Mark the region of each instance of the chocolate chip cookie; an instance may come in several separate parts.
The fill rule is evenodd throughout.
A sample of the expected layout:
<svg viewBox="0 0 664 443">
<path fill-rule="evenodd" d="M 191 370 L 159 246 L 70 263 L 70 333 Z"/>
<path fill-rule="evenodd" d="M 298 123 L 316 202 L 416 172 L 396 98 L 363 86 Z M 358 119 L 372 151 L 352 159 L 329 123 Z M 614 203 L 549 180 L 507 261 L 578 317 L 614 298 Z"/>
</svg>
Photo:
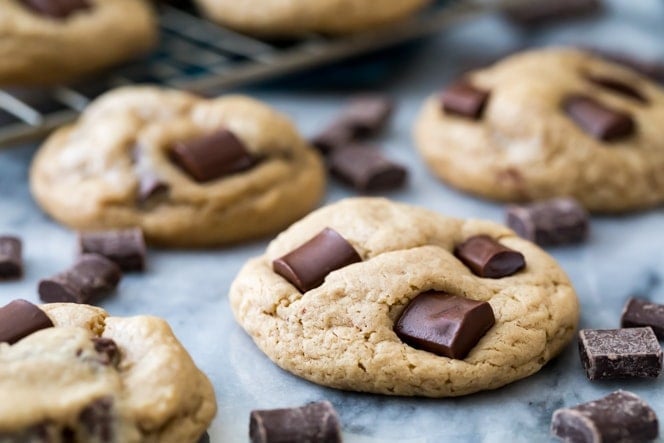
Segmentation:
<svg viewBox="0 0 664 443">
<path fill-rule="evenodd" d="M 575 292 L 564 272 L 547 253 L 503 226 L 488 221 L 451 219 L 424 209 L 377 198 L 347 199 L 313 212 L 279 235 L 268 247 L 264 255 L 248 261 L 232 284 L 229 298 L 236 319 L 263 352 L 279 366 L 310 381 L 335 388 L 392 395 L 457 396 L 498 387 L 533 374 L 558 353 L 573 338 L 580 310 Z"/>
<path fill-rule="evenodd" d="M 31 170 L 31 188 L 35 198 L 45 211 L 61 222 L 79 229 L 96 229 L 140 227 L 149 242 L 168 246 L 199 247 L 232 243 L 276 232 L 313 209 L 325 190 L 325 172 L 319 155 L 300 136 L 289 120 L 260 102 L 238 95 L 207 100 L 184 92 L 147 87 L 130 87 L 110 92 L 100 98 L 87 109 L 76 124 L 58 130 L 45 143 L 35 157 Z"/>
<path fill-rule="evenodd" d="M 623 212 L 658 206 L 664 201 L 664 131 L 660 122 L 664 113 L 664 90 L 648 78 L 628 68 L 576 49 L 551 48 L 519 53 L 487 68 L 472 72 L 427 100 L 415 126 L 415 140 L 420 152 L 434 173 L 447 183 L 462 190 L 488 198 L 506 201 L 531 201 L 560 196 L 574 197 L 593 212 Z"/>
</svg>

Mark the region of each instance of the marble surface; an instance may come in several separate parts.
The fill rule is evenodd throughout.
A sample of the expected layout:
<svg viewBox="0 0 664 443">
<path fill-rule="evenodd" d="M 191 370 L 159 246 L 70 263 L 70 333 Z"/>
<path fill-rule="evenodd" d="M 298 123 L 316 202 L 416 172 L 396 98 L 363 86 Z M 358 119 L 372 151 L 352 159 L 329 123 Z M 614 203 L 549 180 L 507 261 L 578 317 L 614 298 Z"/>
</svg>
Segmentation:
<svg viewBox="0 0 664 443">
<path fill-rule="evenodd" d="M 553 410 L 597 398 L 621 387 L 643 396 L 664 419 L 664 380 L 609 382 L 589 382 L 584 376 L 574 343 L 536 375 L 496 391 L 455 399 L 394 398 L 336 391 L 311 384 L 280 370 L 259 352 L 245 333 L 234 323 L 226 296 L 230 283 L 245 260 L 262 252 L 267 240 L 212 252 L 150 250 L 148 273 L 126 276 L 116 294 L 99 303 L 114 315 L 151 314 L 166 318 L 202 369 L 211 377 L 218 395 L 219 411 L 210 432 L 212 442 L 246 442 L 250 409 L 292 406 L 328 398 L 340 412 L 346 443 L 393 442 L 411 443 L 438 442 L 551 442 L 548 429 Z M 572 23 L 528 33 L 510 28 L 495 16 L 486 16 L 456 27 L 423 44 L 409 65 L 400 67 L 395 79 L 376 83 L 376 90 L 389 90 L 400 104 L 392 129 L 380 141 L 389 156 L 406 164 L 412 173 L 408 188 L 388 195 L 396 200 L 417 204 L 454 216 L 503 220 L 503 207 L 457 193 L 434 180 L 415 153 L 410 136 L 410 126 L 424 97 L 457 75 L 462 69 L 522 46 L 567 43 L 585 43 L 634 51 L 646 57 L 664 57 L 664 3 L 658 0 L 612 0 L 605 15 L 596 20 Z M 550 249 L 569 274 L 577 290 L 582 306 L 581 327 L 609 328 L 618 326 L 621 309 L 628 296 L 637 295 L 664 303 L 664 209 L 659 209 L 628 216 L 593 218 L 591 240 L 583 246 Z M 36 285 L 39 278 L 59 272 L 69 264 L 75 251 L 75 234 L 48 219 L 31 200 L 27 184 L 27 171 L 35 146 L 24 146 L 0 151 L 0 232 L 20 235 L 25 241 L 26 276 L 20 281 L 0 284 L 0 304 L 21 297 L 37 302 Z M 286 91 L 258 89 L 250 92 L 290 115 L 307 135 L 315 132 L 335 111 L 349 91 Z M 333 182 L 325 200 L 332 202 L 355 193 Z"/>
</svg>

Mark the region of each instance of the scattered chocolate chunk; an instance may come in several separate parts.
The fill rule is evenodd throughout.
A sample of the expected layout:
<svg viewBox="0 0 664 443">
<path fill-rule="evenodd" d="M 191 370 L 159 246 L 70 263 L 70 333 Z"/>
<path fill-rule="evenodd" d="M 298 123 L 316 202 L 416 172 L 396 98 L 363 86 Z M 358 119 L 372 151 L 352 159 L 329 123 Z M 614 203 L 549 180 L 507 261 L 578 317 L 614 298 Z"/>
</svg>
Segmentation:
<svg viewBox="0 0 664 443">
<path fill-rule="evenodd" d="M 145 265 L 146 247 L 142 231 L 138 228 L 102 231 L 92 232 L 80 232 L 78 236 L 79 244 L 79 250 L 81 254 L 94 253 L 101 255 L 113 261 L 124 271 L 141 271 L 145 269 Z"/>
<path fill-rule="evenodd" d="M 91 5 L 88 0 L 20 0 L 23 4 L 38 14 L 52 18 L 58 19 L 62 19 L 66 18 L 73 13 L 77 11 L 89 9 Z"/>
<path fill-rule="evenodd" d="M 101 358 L 101 364 L 108 365 L 117 366 L 120 361 L 120 351 L 115 341 L 109 338 L 96 337 L 92 339 L 95 350 L 100 354 Z"/>
<path fill-rule="evenodd" d="M 524 206 L 510 205 L 507 210 L 507 225 L 520 236 L 541 245 L 556 245 L 582 242 L 587 238 L 589 230 L 588 213 L 574 198 L 556 198 L 546 201 L 538 202 Z"/>
<path fill-rule="evenodd" d="M 171 157 L 175 162 L 198 182 L 206 182 L 250 168 L 255 162 L 243 143 L 230 130 L 222 129 L 212 134 L 192 140 L 176 143 L 171 150 Z"/>
<path fill-rule="evenodd" d="M 115 438 L 113 430 L 114 426 L 113 407 L 113 400 L 109 397 L 103 397 L 94 401 L 83 409 L 79 415 L 78 420 L 82 425 L 86 435 L 80 441 L 97 441 L 105 443 L 115 442 Z"/>
<path fill-rule="evenodd" d="M 479 120 L 481 117 L 491 94 L 487 91 L 476 88 L 465 80 L 461 80 L 444 90 L 441 97 L 443 108 L 445 112 L 459 116 L 475 120 Z"/>
<path fill-rule="evenodd" d="M 326 228 L 301 246 L 280 258 L 273 261 L 273 268 L 275 272 L 283 277 L 296 287 L 303 293 L 321 285 L 328 274 L 333 271 L 362 260 L 351 244 L 346 241 L 340 234 L 330 228 Z"/>
<path fill-rule="evenodd" d="M 138 198 L 139 202 L 145 202 L 156 196 L 165 194 L 171 188 L 168 184 L 160 179 L 155 173 L 146 173 L 139 175 Z"/>
<path fill-rule="evenodd" d="M 495 323 L 494 313 L 489 303 L 451 295 L 443 292 L 431 291 L 420 294 L 408 304 L 395 325 L 395 333 L 406 343 L 415 348 L 424 350 L 439 355 L 455 359 L 464 359 L 470 351 Z"/>
<path fill-rule="evenodd" d="M 564 109 L 570 118 L 585 131 L 597 139 L 605 141 L 609 141 L 628 136 L 634 133 L 635 129 L 635 124 L 632 118 L 629 114 L 609 108 L 597 101 L 587 96 L 579 95 L 572 95 L 565 100 L 563 105 Z"/>
<path fill-rule="evenodd" d="M 19 238 L 11 236 L 0 236 L 0 280 L 6 280 L 20 278 L 23 273 L 22 250 L 22 244 Z"/>
<path fill-rule="evenodd" d="M 664 339 L 664 305 L 652 303 L 646 300 L 635 298 L 630 298 L 624 307 L 621 318 L 621 325 L 623 328 L 646 327 L 648 326 L 652 328 L 656 336 L 660 339 Z"/>
<path fill-rule="evenodd" d="M 341 443 L 342 439 L 341 434 L 339 417 L 331 404 L 327 401 L 311 403 L 302 407 L 268 410 L 255 410 L 250 413 L 250 421 L 249 436 L 252 443 L 291 443 L 296 442 L 319 443 Z"/>
<path fill-rule="evenodd" d="M 528 2 L 521 2 L 505 9 L 506 16 L 512 23 L 525 27 L 532 27 L 563 20 L 583 17 L 594 14 L 602 10 L 602 2 L 598 0 L 533 0 Z"/>
<path fill-rule="evenodd" d="M 387 159 L 377 149 L 359 146 L 350 146 L 336 149 L 330 154 L 329 161 L 331 172 L 342 180 L 360 191 L 367 192 L 381 191 L 401 187 L 405 182 L 407 175 L 407 169 Z"/>
<path fill-rule="evenodd" d="M 644 442 L 658 438 L 658 419 L 653 409 L 645 402 L 633 393 L 619 390 L 600 399 L 569 408 L 563 408 L 555 411 L 552 418 L 551 431 L 554 435 L 564 441 L 573 443 L 624 442 Z"/>
<path fill-rule="evenodd" d="M 0 342 L 4 342 L 12 344 L 29 335 L 39 330 L 47 328 L 53 327 L 54 325 L 48 316 L 40 309 L 35 305 L 25 300 L 19 299 L 11 302 L 0 309 Z"/>
<path fill-rule="evenodd" d="M 611 379 L 630 377 L 657 377 L 662 371 L 662 351 L 656 336 L 650 327 L 643 328 L 636 328 L 601 330 L 584 329 L 579 332 L 579 349 L 581 360 L 589 380 Z"/>
<path fill-rule="evenodd" d="M 324 154 L 328 154 L 338 147 L 347 145 L 353 142 L 355 138 L 352 127 L 348 126 L 345 121 L 335 121 L 314 137 L 311 140 L 311 144 Z"/>
<path fill-rule="evenodd" d="M 94 298 L 104 295 L 114 289 L 121 279 L 121 270 L 114 262 L 98 254 L 83 254 L 78 260 L 73 267 L 48 279 L 40 281 L 38 290 L 41 300 L 45 302 L 62 302 L 85 303 Z"/>
<path fill-rule="evenodd" d="M 525 267 L 525 257 L 519 252 L 504 246 L 492 238 L 486 235 L 479 235 L 470 238 L 455 248 L 455 256 L 461 260 L 473 273 L 481 277 L 488 278 L 500 278 L 512 275 Z"/>
<path fill-rule="evenodd" d="M 640 91 L 628 84 L 610 77 L 606 77 L 597 75 L 589 75 L 585 77 L 592 83 L 604 88 L 633 99 L 642 103 L 647 103 L 648 101 Z"/>
</svg>

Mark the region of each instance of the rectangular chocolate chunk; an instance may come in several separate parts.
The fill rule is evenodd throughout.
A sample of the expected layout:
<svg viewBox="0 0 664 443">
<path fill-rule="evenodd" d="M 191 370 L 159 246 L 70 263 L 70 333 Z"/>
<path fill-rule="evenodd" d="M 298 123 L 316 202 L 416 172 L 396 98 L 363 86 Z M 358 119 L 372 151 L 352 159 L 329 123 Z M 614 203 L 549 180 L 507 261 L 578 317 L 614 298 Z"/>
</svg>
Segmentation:
<svg viewBox="0 0 664 443">
<path fill-rule="evenodd" d="M 649 102 L 641 92 L 631 85 L 612 77 L 588 74 L 586 78 L 588 81 L 600 87 L 629 98 L 644 104 Z"/>
<path fill-rule="evenodd" d="M 568 19 L 583 17 L 594 14 L 602 10 L 602 2 L 599 0 L 532 0 L 528 2 L 521 2 L 505 9 L 506 16 L 514 23 L 526 27 L 537 26 Z"/>
<path fill-rule="evenodd" d="M 119 282 L 122 274 L 120 268 L 112 261 L 99 254 L 82 254 L 73 267 L 48 279 L 41 280 L 38 289 L 41 300 L 45 302 L 62 302 L 87 303 L 94 298 L 104 295 L 113 290 Z"/>
<path fill-rule="evenodd" d="M 500 278 L 512 275 L 525 267 L 525 257 L 519 252 L 504 246 L 492 238 L 486 235 L 479 235 L 470 238 L 461 244 L 456 246 L 454 253 L 456 257 L 460 260 L 476 275 L 486 278 Z"/>
<path fill-rule="evenodd" d="M 88 9 L 92 6 L 87 0 L 20 0 L 23 4 L 38 14 L 48 17 L 58 19 L 63 19 L 77 11 Z"/>
<path fill-rule="evenodd" d="M 636 328 L 601 330 L 584 329 L 579 332 L 579 351 L 582 364 L 586 372 L 588 379 L 593 380 L 635 377 L 658 377 L 662 369 L 662 351 L 656 336 L 650 327 Z"/>
<path fill-rule="evenodd" d="M 589 217 L 587 212 L 579 202 L 572 198 L 557 198 L 539 202 L 528 205 L 522 206 L 513 205 L 508 207 L 506 224 L 522 237 L 543 246 L 550 245 L 557 245 L 582 242 L 587 238 L 589 230 Z"/>
<path fill-rule="evenodd" d="M 441 95 L 442 107 L 445 112 L 454 115 L 474 120 L 479 120 L 482 115 L 490 96 L 489 92 L 475 87 L 464 79 L 453 84 L 443 91 Z"/>
<path fill-rule="evenodd" d="M 23 273 L 22 248 L 22 244 L 19 238 L 11 236 L 0 236 L 0 281 L 20 278 Z"/>
<path fill-rule="evenodd" d="M 606 141 L 610 141 L 628 136 L 634 133 L 635 129 L 635 124 L 630 114 L 612 109 L 604 105 L 591 97 L 582 95 L 571 95 L 565 99 L 563 106 L 566 113 L 582 130 L 599 140 Z"/>
<path fill-rule="evenodd" d="M 19 299 L 11 302 L 0 309 L 0 343 L 4 342 L 12 344 L 29 335 L 36 331 L 54 326 L 50 318 L 40 309 L 35 305 L 25 300 Z"/>
<path fill-rule="evenodd" d="M 551 433 L 563 441 L 575 443 L 643 442 L 656 439 L 659 433 L 658 426 L 658 419 L 653 409 L 644 401 L 636 395 L 628 391 L 618 390 L 600 399 L 568 408 L 559 409 L 554 412 L 551 424 Z"/>
<path fill-rule="evenodd" d="M 79 250 L 81 254 L 94 253 L 101 255 L 113 261 L 124 271 L 141 271 L 145 269 L 145 265 L 146 247 L 142 231 L 138 228 L 102 231 L 92 232 L 80 232 L 78 236 L 79 244 Z"/>
<path fill-rule="evenodd" d="M 250 416 L 249 436 L 251 443 L 294 443 L 299 442 L 322 443 L 342 443 L 339 417 L 329 401 L 315 402 L 302 407 L 267 410 L 252 410 Z"/>
<path fill-rule="evenodd" d="M 621 325 L 623 328 L 644 327 L 651 327 L 656 335 L 659 339 L 664 339 L 664 305 L 654 303 L 638 298 L 630 298 L 624 307 L 621 318 Z"/>
<path fill-rule="evenodd" d="M 376 149 L 363 146 L 349 146 L 336 149 L 330 154 L 329 161 L 330 169 L 333 174 L 356 189 L 363 192 L 374 192 L 394 189 L 404 185 L 407 175 L 407 169 L 389 160 Z"/>
<path fill-rule="evenodd" d="M 443 292 L 431 291 L 420 294 L 409 303 L 395 324 L 395 333 L 406 343 L 413 347 L 454 359 L 463 359 L 494 324 L 495 320 L 493 311 L 489 303 L 452 295 Z"/>
</svg>

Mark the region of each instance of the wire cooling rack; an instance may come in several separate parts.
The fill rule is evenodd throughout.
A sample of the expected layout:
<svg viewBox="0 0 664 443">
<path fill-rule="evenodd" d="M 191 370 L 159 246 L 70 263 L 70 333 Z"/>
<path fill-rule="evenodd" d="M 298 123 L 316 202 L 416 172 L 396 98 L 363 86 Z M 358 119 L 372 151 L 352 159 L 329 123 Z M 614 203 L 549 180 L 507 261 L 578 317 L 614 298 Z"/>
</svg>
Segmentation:
<svg viewBox="0 0 664 443">
<path fill-rule="evenodd" d="M 470 17 L 491 7 L 500 7 L 501 1 L 484 2 L 476 1 L 447 0 L 435 2 L 429 9 L 391 28 L 336 38 L 314 35 L 296 41 L 278 42 L 263 41 L 214 24 L 198 16 L 191 7 L 163 5 L 159 8 L 161 37 L 159 46 L 145 59 L 119 67 L 90 81 L 71 85 L 45 89 L 0 89 L 0 148 L 35 139 L 64 124 L 70 122 L 96 97 L 108 89 L 124 85 L 146 83 L 170 86 L 205 94 L 211 94 L 252 82 L 269 79 L 388 47 L 433 33 L 450 24 Z"/>
</svg>

